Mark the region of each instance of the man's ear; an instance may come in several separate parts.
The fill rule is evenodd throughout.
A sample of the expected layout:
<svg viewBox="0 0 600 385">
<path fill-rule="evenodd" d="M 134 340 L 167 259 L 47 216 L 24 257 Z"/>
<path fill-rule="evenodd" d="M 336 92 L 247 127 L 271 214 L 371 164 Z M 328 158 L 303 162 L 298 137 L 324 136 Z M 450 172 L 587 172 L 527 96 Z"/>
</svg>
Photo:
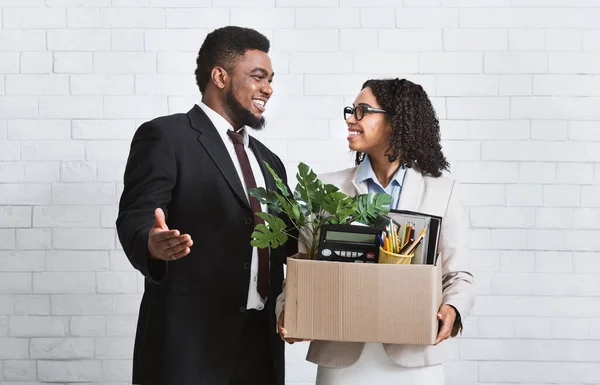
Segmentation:
<svg viewBox="0 0 600 385">
<path fill-rule="evenodd" d="M 227 82 L 229 81 L 227 72 L 224 68 L 217 66 L 212 69 L 211 74 L 211 80 L 220 90 L 224 89 Z"/>
</svg>

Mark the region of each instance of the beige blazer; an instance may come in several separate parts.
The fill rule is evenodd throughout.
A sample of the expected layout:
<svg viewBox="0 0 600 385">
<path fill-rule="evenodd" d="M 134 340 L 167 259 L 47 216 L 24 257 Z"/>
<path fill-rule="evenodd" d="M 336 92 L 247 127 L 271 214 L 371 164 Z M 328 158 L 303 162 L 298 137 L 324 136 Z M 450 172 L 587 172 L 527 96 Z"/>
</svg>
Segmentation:
<svg viewBox="0 0 600 385">
<path fill-rule="evenodd" d="M 445 174 L 440 177 L 423 176 L 419 170 L 408 168 L 401 192 L 398 209 L 423 212 L 443 217 L 440 238 L 440 244 L 443 284 L 443 296 L 442 303 L 452 305 L 457 309 L 462 321 L 470 314 L 475 299 L 474 282 L 472 274 L 468 272 L 468 263 L 466 251 L 469 225 L 468 215 L 458 196 L 458 184 L 450 174 Z M 311 341 L 306 360 L 325 367 L 338 368 L 349 366 L 356 362 L 361 354 L 364 343 L 322 341 Z M 445 343 L 434 346 L 384 344 L 384 348 L 391 360 L 400 366 L 414 367 L 438 364 L 445 360 Z M 332 184 L 339 187 L 340 191 L 351 196 L 368 193 L 367 182 L 358 184 L 354 181 L 358 167 L 354 167 L 336 172 L 324 174 L 319 176 L 323 183 Z M 285 301 L 285 282 L 284 289 L 277 301 L 276 314 L 278 319 Z"/>
</svg>

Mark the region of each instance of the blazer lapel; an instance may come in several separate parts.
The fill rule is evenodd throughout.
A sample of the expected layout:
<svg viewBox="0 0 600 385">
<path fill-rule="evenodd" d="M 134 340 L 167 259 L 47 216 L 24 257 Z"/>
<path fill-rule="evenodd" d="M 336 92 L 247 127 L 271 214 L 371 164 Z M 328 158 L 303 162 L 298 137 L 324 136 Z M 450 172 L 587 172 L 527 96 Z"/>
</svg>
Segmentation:
<svg viewBox="0 0 600 385">
<path fill-rule="evenodd" d="M 357 196 L 358 195 L 367 194 L 368 192 L 368 185 L 366 181 L 365 181 L 358 183 L 355 181 L 357 172 L 358 172 L 359 167 L 355 167 L 351 174 L 351 182 L 355 190 Z"/>
<path fill-rule="evenodd" d="M 424 183 L 421 172 L 417 170 L 414 168 L 407 168 L 404 182 L 401 189 L 400 198 L 397 209 L 399 210 L 418 211 L 423 193 Z"/>
<path fill-rule="evenodd" d="M 199 106 L 195 105 L 188 113 L 190 121 L 192 127 L 200 133 L 198 140 L 212 159 L 231 188 L 241 201 L 250 209 L 250 206 L 239 177 L 232 160 L 227 149 L 215 127 Z"/>
</svg>

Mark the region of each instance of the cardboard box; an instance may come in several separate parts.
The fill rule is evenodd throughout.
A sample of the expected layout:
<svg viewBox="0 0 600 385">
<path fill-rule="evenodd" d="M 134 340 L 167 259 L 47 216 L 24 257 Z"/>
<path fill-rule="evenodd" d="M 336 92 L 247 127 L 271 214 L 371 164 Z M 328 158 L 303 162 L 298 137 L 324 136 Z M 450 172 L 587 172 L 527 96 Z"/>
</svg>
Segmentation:
<svg viewBox="0 0 600 385">
<path fill-rule="evenodd" d="M 401 265 L 334 262 L 288 258 L 286 278 L 286 298 L 284 322 L 289 337 L 316 340 L 356 342 L 379 342 L 384 343 L 430 345 L 434 343 L 438 332 L 437 314 L 442 298 L 441 267 L 429 265 Z"/>
</svg>

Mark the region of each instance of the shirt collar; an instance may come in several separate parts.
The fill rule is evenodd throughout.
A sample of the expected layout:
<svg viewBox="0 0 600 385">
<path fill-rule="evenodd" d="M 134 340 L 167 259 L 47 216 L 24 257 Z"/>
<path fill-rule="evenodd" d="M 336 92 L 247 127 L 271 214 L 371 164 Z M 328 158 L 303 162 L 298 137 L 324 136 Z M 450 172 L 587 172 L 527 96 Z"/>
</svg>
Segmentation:
<svg viewBox="0 0 600 385">
<path fill-rule="evenodd" d="M 226 131 L 233 130 L 233 128 L 225 118 L 208 106 L 201 101 L 198 105 L 205 113 L 211 121 L 215 127 L 225 144 L 231 141 Z M 243 127 L 243 136 L 244 146 L 248 148 L 249 142 L 249 136 L 247 127 Z"/>
<path fill-rule="evenodd" d="M 361 183 L 367 181 L 370 179 L 376 183 L 380 184 L 374 172 L 368 155 L 365 155 L 364 159 L 359 166 L 355 178 L 355 183 Z M 391 183 L 395 182 L 400 186 L 402 186 L 406 169 L 403 165 L 396 172 L 392 178 Z"/>
</svg>

